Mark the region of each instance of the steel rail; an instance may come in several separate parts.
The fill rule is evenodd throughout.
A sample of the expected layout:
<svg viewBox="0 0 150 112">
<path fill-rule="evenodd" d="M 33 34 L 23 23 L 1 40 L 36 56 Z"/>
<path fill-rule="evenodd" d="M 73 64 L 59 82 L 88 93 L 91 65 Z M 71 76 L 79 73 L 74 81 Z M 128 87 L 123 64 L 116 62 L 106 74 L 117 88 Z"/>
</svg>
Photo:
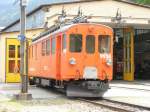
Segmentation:
<svg viewBox="0 0 150 112">
<path fill-rule="evenodd" d="M 113 111 L 122 112 L 135 112 L 127 109 L 125 109 L 114 106 L 106 104 L 99 102 L 97 102 L 89 100 L 79 98 L 78 100 L 82 101 L 93 104 L 94 105 L 100 106 L 111 110 Z M 102 99 L 102 101 L 103 101 L 103 100 Z"/>
<path fill-rule="evenodd" d="M 131 107 L 140 109 L 150 111 L 150 107 L 143 106 L 129 103 L 118 101 L 113 100 L 104 98 L 103 100 L 114 103 L 123 104 L 121 105 L 130 106 Z"/>
</svg>

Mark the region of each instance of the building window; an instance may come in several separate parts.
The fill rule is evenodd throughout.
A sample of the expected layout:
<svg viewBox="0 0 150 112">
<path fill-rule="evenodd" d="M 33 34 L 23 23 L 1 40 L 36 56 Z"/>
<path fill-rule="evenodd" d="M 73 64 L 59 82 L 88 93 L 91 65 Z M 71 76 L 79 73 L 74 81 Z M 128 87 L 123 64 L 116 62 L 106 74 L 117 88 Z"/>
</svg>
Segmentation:
<svg viewBox="0 0 150 112">
<path fill-rule="evenodd" d="M 95 36 L 93 35 L 87 35 L 86 40 L 86 52 L 89 53 L 94 53 L 95 51 Z"/>
<path fill-rule="evenodd" d="M 50 53 L 50 39 L 46 40 L 46 55 L 49 55 Z"/>
<path fill-rule="evenodd" d="M 66 52 L 67 40 L 66 34 L 63 34 L 62 43 L 62 49 L 63 53 L 65 50 Z"/>
<path fill-rule="evenodd" d="M 42 56 L 45 56 L 46 52 L 46 42 L 44 40 L 42 43 Z"/>
<path fill-rule="evenodd" d="M 15 45 L 9 45 L 9 58 L 15 58 L 15 52 L 16 48 L 15 50 Z"/>
<path fill-rule="evenodd" d="M 110 51 L 110 36 L 106 35 L 99 35 L 98 40 L 98 49 L 100 53 L 109 53 Z"/>
<path fill-rule="evenodd" d="M 15 60 L 9 60 L 9 73 L 14 73 L 15 69 Z"/>
<path fill-rule="evenodd" d="M 20 60 L 18 60 L 17 65 L 17 73 L 20 73 Z"/>
<path fill-rule="evenodd" d="M 20 45 L 18 45 L 18 58 L 20 58 Z"/>
<path fill-rule="evenodd" d="M 82 50 L 82 35 L 80 34 L 71 34 L 70 37 L 70 52 L 81 52 Z"/>
<path fill-rule="evenodd" d="M 55 54 L 56 48 L 56 39 L 54 38 L 52 38 L 52 42 L 51 47 L 52 45 L 51 49 L 52 47 L 51 54 Z"/>
</svg>

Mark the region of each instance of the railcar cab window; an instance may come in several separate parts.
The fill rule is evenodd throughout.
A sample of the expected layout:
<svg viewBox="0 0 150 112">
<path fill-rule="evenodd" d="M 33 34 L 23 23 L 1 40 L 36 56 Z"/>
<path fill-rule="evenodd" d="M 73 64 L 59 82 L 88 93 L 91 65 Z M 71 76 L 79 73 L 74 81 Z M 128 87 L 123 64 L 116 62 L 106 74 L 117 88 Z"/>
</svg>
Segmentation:
<svg viewBox="0 0 150 112">
<path fill-rule="evenodd" d="M 52 45 L 51 49 L 52 47 L 51 54 L 55 54 L 56 48 L 56 39 L 54 38 L 52 38 L 52 42 L 51 47 Z"/>
<path fill-rule="evenodd" d="M 67 37 L 66 34 L 63 34 L 62 43 L 62 51 L 65 52 L 66 50 L 67 41 Z"/>
<path fill-rule="evenodd" d="M 69 47 L 70 51 L 71 52 L 81 52 L 82 50 L 82 35 L 80 34 L 70 34 L 70 49 Z"/>
<path fill-rule="evenodd" d="M 86 52 L 91 54 L 95 52 L 95 36 L 93 35 L 87 35 L 86 38 Z"/>
<path fill-rule="evenodd" d="M 100 53 L 109 53 L 110 51 L 110 36 L 108 35 L 99 35 L 98 40 L 98 49 Z"/>
</svg>

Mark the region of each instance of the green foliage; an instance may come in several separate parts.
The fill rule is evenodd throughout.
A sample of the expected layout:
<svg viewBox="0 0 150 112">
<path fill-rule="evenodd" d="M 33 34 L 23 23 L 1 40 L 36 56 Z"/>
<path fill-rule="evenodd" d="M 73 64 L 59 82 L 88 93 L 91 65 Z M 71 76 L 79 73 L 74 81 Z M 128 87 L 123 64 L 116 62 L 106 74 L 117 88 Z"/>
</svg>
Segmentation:
<svg viewBox="0 0 150 112">
<path fill-rule="evenodd" d="M 136 0 L 137 3 L 141 4 L 150 5 L 150 0 Z"/>
</svg>

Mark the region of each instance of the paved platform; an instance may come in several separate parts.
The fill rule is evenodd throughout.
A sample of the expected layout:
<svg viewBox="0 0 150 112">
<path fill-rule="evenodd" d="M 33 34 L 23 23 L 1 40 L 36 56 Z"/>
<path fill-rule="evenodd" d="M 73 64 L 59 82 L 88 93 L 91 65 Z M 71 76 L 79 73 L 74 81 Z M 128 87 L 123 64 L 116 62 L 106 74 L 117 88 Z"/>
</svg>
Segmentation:
<svg viewBox="0 0 150 112">
<path fill-rule="evenodd" d="M 34 86 L 29 86 L 29 90 L 28 92 L 32 94 L 33 99 L 49 99 L 54 98 L 61 97 L 64 96 L 56 92 L 54 92 L 50 89 L 46 89 Z M 19 90 L 21 90 L 20 88 L 20 84 L 14 83 L 6 84 L 2 83 L 4 84 L 0 84 L 0 95 L 7 97 L 5 98 L 10 98 L 10 99 L 14 96 L 12 95 L 18 94 L 22 91 Z"/>
<path fill-rule="evenodd" d="M 104 96 L 104 98 L 106 98 L 117 101 L 129 103 L 138 105 L 150 107 L 150 80 L 146 80 L 148 81 L 136 81 L 132 82 L 124 81 L 112 81 L 110 84 L 111 89 L 108 90 Z M 65 96 L 59 93 L 51 91 L 53 90 L 41 88 L 34 86 L 29 86 L 29 93 L 31 93 L 34 99 L 50 99 L 61 98 Z M 11 97 L 15 94 L 19 93 L 20 91 L 20 84 L 0 84 L 0 101 L 6 101 L 11 100 Z"/>
<path fill-rule="evenodd" d="M 105 98 L 113 100 L 122 102 L 129 103 L 137 105 L 145 106 L 146 107 L 150 107 L 150 80 L 145 80 L 147 81 L 135 81 L 131 82 L 125 81 L 112 81 L 110 85 L 111 89 L 108 90 L 104 96 Z"/>
</svg>

